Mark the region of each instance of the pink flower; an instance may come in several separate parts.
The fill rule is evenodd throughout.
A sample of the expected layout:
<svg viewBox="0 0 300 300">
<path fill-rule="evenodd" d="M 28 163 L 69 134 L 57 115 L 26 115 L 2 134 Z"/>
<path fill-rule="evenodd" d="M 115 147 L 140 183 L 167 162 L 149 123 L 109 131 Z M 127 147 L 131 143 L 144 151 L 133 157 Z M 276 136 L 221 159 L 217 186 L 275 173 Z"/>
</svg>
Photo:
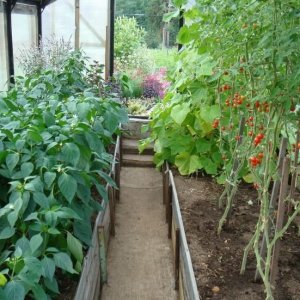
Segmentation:
<svg viewBox="0 0 300 300">
<path fill-rule="evenodd" d="M 166 79 L 167 68 L 161 68 L 160 70 L 156 72 L 145 77 L 143 84 L 143 88 L 145 89 L 152 90 L 155 94 L 155 96 L 157 96 L 162 99 L 165 95 L 168 88 L 169 88 L 170 84 Z"/>
</svg>

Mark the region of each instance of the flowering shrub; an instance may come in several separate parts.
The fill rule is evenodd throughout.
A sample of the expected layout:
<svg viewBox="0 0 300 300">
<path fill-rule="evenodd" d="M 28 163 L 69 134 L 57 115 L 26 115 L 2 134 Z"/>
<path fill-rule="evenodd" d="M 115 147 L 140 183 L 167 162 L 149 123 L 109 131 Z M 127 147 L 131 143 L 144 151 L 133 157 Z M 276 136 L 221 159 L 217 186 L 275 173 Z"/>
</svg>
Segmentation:
<svg viewBox="0 0 300 300">
<path fill-rule="evenodd" d="M 166 72 L 167 72 L 166 68 L 161 68 L 160 70 L 145 77 L 143 84 L 144 92 L 144 96 L 150 96 L 155 97 L 164 98 L 166 91 L 170 85 L 170 84 L 166 79 Z"/>
<path fill-rule="evenodd" d="M 34 46 L 28 48 L 21 49 L 19 55 L 17 59 L 19 64 L 19 66 L 26 75 L 30 75 L 35 74 L 40 72 L 44 69 L 50 68 L 56 71 L 62 70 L 65 60 L 70 54 L 72 50 L 72 46 L 70 40 L 66 42 L 63 38 L 57 39 L 55 35 L 53 35 L 48 38 L 43 39 L 38 47 Z"/>
</svg>

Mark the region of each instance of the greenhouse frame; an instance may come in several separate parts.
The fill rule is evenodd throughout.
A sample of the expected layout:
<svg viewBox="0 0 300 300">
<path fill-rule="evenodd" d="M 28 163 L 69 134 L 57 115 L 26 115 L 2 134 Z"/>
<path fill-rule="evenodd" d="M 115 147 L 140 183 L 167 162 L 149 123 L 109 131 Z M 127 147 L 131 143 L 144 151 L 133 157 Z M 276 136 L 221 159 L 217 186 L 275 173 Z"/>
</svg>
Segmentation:
<svg viewBox="0 0 300 300">
<path fill-rule="evenodd" d="M 18 1 L 14 0 L 0 1 L 0 63 L 1 67 L 0 84 L 2 90 L 10 78 L 13 83 L 13 76 L 22 74 L 18 67 L 18 58 L 21 50 L 33 46 L 37 46 L 42 41 L 54 35 L 57 39 L 62 38 L 72 44 L 75 49 L 81 48 L 90 59 L 98 61 L 105 66 L 105 76 L 107 77 L 112 74 L 112 62 L 113 60 L 110 49 L 113 45 L 112 40 L 114 1 L 93 1 L 49 0 L 31 0 L 27 1 L 23 0 Z M 21 25 L 24 30 L 19 30 Z"/>
</svg>

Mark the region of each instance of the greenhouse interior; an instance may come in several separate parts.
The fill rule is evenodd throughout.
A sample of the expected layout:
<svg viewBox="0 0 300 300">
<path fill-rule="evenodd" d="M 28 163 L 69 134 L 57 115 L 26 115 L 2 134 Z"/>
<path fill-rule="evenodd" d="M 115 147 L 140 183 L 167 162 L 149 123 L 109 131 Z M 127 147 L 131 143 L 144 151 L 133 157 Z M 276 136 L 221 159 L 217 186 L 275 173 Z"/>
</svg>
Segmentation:
<svg viewBox="0 0 300 300">
<path fill-rule="evenodd" d="M 60 0 L 0 0 L 0 300 L 128 300 L 209 300 L 300 300 L 300 4 L 299 0 Z"/>
</svg>

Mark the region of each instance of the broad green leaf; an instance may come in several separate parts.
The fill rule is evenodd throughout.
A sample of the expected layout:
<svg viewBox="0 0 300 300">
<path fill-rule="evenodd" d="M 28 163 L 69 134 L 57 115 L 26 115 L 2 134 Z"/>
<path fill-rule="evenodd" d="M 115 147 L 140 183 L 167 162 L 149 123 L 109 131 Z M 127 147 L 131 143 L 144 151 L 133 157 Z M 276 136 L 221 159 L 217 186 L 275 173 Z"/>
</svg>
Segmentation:
<svg viewBox="0 0 300 300">
<path fill-rule="evenodd" d="M 47 294 L 46 294 L 44 290 L 39 284 L 35 284 L 32 289 L 33 293 L 35 297 L 35 299 L 42 300 L 48 300 Z"/>
<path fill-rule="evenodd" d="M 56 173 L 52 172 L 45 172 L 44 176 L 44 180 L 46 184 L 47 188 L 50 188 L 56 177 Z"/>
<path fill-rule="evenodd" d="M 73 143 L 67 143 L 63 146 L 62 151 L 62 156 L 65 161 L 75 166 L 78 162 L 80 158 L 80 151 L 77 145 Z"/>
<path fill-rule="evenodd" d="M 5 240 L 11 237 L 15 234 L 15 228 L 12 228 L 8 226 L 2 229 L 0 229 L 0 240 Z"/>
<path fill-rule="evenodd" d="M 33 275 L 37 277 L 35 278 L 40 278 L 43 272 L 42 268 L 42 264 L 40 260 L 37 258 L 33 256 L 29 257 L 24 258 L 24 262 L 26 266 L 30 271 L 30 273 L 35 274 Z"/>
<path fill-rule="evenodd" d="M 178 17 L 180 13 L 180 11 L 178 8 L 177 10 L 164 14 L 163 19 L 164 22 L 169 22 L 174 18 Z"/>
<path fill-rule="evenodd" d="M 31 175 L 32 172 L 34 168 L 34 165 L 30 162 L 26 162 L 22 164 L 21 167 L 21 172 L 23 177 L 29 177 L 27 176 Z"/>
<path fill-rule="evenodd" d="M 75 179 L 72 176 L 65 173 L 64 173 L 62 174 L 61 174 L 58 180 L 58 185 L 61 192 L 68 202 L 71 203 L 75 195 L 77 188 L 77 183 Z"/>
<path fill-rule="evenodd" d="M 59 218 L 66 219 L 76 219 L 80 220 L 81 219 L 79 215 L 73 210 L 71 208 L 65 207 L 60 208 L 57 212 L 56 210 L 56 213 L 57 217 Z"/>
<path fill-rule="evenodd" d="M 55 152 L 56 148 L 57 148 L 59 147 L 57 142 L 54 142 L 50 143 L 47 147 L 46 152 L 52 153 Z"/>
<path fill-rule="evenodd" d="M 187 4 L 188 0 L 172 0 L 172 1 L 175 6 L 180 8 L 181 6 Z"/>
<path fill-rule="evenodd" d="M 200 68 L 197 71 L 197 76 L 211 76 L 213 74 L 213 70 L 215 67 L 215 63 L 209 62 L 205 62 L 207 63 L 202 64 Z"/>
<path fill-rule="evenodd" d="M 47 127 L 49 127 L 53 125 L 55 125 L 55 119 L 54 115 L 50 112 L 47 111 L 43 113 L 43 119 Z"/>
<path fill-rule="evenodd" d="M 43 141 L 43 139 L 41 135 L 36 131 L 29 130 L 27 134 L 27 137 L 31 140 L 36 143 L 39 143 Z"/>
<path fill-rule="evenodd" d="M 99 193 L 103 199 L 107 202 L 108 202 L 108 194 L 106 190 L 105 186 L 101 185 L 102 184 L 95 183 L 96 188 Z"/>
<path fill-rule="evenodd" d="M 243 180 L 247 183 L 251 183 L 255 182 L 255 178 L 252 173 L 250 173 L 248 174 L 244 176 L 243 175 Z"/>
<path fill-rule="evenodd" d="M 185 152 L 176 156 L 175 161 L 176 166 L 177 166 L 179 171 L 181 175 L 187 175 L 193 173 L 199 169 L 200 169 L 203 167 L 200 160 L 199 156 L 195 155 L 190 155 L 189 153 Z"/>
<path fill-rule="evenodd" d="M 38 217 L 38 216 L 37 212 L 35 212 L 30 214 L 23 220 L 26 221 L 35 220 L 39 220 Z"/>
<path fill-rule="evenodd" d="M 56 267 L 55 263 L 53 259 L 46 256 L 41 260 L 43 271 L 43 276 L 51 280 L 53 279 L 55 271 L 55 267 Z"/>
<path fill-rule="evenodd" d="M 32 180 L 33 181 L 28 182 L 25 186 L 25 190 L 27 190 L 33 192 L 43 192 L 43 190 L 44 186 L 42 181 L 41 181 L 40 177 L 37 177 Z"/>
<path fill-rule="evenodd" d="M 9 300 L 6 295 L 3 288 L 0 287 L 0 299 L 3 300 Z"/>
<path fill-rule="evenodd" d="M 22 249 L 18 247 L 17 246 L 14 252 L 13 256 L 17 258 L 21 257 L 23 253 L 22 254 Z"/>
<path fill-rule="evenodd" d="M 6 164 L 9 170 L 12 172 L 14 168 L 15 168 L 19 161 L 20 157 L 18 153 L 10 153 L 12 154 L 8 154 L 6 158 Z"/>
<path fill-rule="evenodd" d="M 15 210 L 11 212 L 7 215 L 7 219 L 11 227 L 14 227 L 16 222 L 18 219 L 19 215 L 19 211 Z"/>
<path fill-rule="evenodd" d="M 30 239 L 30 247 L 33 254 L 40 246 L 41 246 L 43 242 L 43 238 L 41 234 L 40 233 L 35 235 Z"/>
<path fill-rule="evenodd" d="M 78 115 L 79 119 L 83 121 L 87 119 L 88 114 L 91 109 L 91 106 L 87 103 L 79 103 L 77 106 Z"/>
<path fill-rule="evenodd" d="M 212 123 L 215 119 L 220 117 L 221 113 L 220 111 L 220 107 L 217 105 L 213 105 L 209 106 L 203 106 L 201 109 L 200 114 L 201 118 L 207 122 L 208 123 Z"/>
<path fill-rule="evenodd" d="M 25 289 L 21 283 L 20 281 L 16 281 L 14 280 L 7 283 L 4 289 L 4 292 L 6 296 L 9 300 L 23 300 L 25 297 Z"/>
<path fill-rule="evenodd" d="M 26 141 L 24 140 L 20 140 L 16 141 L 16 147 L 17 151 L 21 151 L 24 147 Z"/>
<path fill-rule="evenodd" d="M 203 163 L 204 170 L 205 170 L 207 174 L 213 175 L 217 174 L 217 168 L 218 164 L 214 163 L 211 159 L 207 158 L 202 158 L 201 161 L 202 165 Z"/>
<path fill-rule="evenodd" d="M 23 256 L 25 256 L 31 254 L 31 250 L 29 241 L 24 234 L 19 240 L 17 240 L 16 244 L 16 248 L 20 248 L 22 250 Z"/>
<path fill-rule="evenodd" d="M 92 233 L 92 228 L 90 222 L 83 220 L 75 220 L 74 223 L 73 227 L 74 235 L 79 239 L 85 243 L 87 245 L 91 245 Z"/>
<path fill-rule="evenodd" d="M 49 203 L 48 199 L 44 193 L 40 192 L 33 192 L 33 198 L 34 202 L 41 206 L 43 208 L 49 208 Z"/>
<path fill-rule="evenodd" d="M 55 253 L 54 255 L 54 259 L 56 266 L 72 274 L 77 273 L 73 268 L 73 266 L 71 258 L 65 253 L 59 252 L 61 253 Z"/>
<path fill-rule="evenodd" d="M 199 138 L 196 142 L 196 148 L 198 153 L 200 154 L 207 153 L 209 150 L 210 152 L 211 146 L 211 142 L 203 138 Z"/>
<path fill-rule="evenodd" d="M 187 26 L 183 26 L 179 31 L 178 36 L 177 34 L 177 39 L 178 43 L 182 44 L 186 44 L 192 40 L 192 38 L 189 28 Z"/>
<path fill-rule="evenodd" d="M 49 279 L 50 278 L 45 278 L 44 281 L 46 287 L 51 291 L 57 294 L 59 294 L 59 291 L 57 282 L 55 278 Z"/>
<path fill-rule="evenodd" d="M 224 185 L 226 181 L 226 176 L 223 174 L 217 178 L 217 183 L 221 185 Z"/>
<path fill-rule="evenodd" d="M 110 176 L 106 173 L 102 171 L 98 171 L 97 173 L 108 183 L 109 183 L 109 185 L 115 188 L 116 188 L 116 184 Z"/>
<path fill-rule="evenodd" d="M 91 132 L 85 132 L 85 137 L 87 141 L 90 148 L 94 151 L 98 153 L 102 153 L 104 150 L 104 146 L 102 142 L 97 135 Z"/>
<path fill-rule="evenodd" d="M 76 195 L 84 202 L 87 202 L 88 203 L 91 197 L 91 189 L 85 184 L 78 184 L 77 193 Z"/>
<path fill-rule="evenodd" d="M 185 119 L 188 113 L 190 112 L 189 103 L 185 103 L 176 105 L 172 108 L 171 115 L 172 119 L 179 125 L 181 125 Z"/>
<path fill-rule="evenodd" d="M 76 238 L 69 232 L 67 232 L 67 242 L 68 248 L 73 256 L 77 259 L 76 260 L 80 262 L 81 263 L 83 259 L 83 255 L 82 246 L 81 242 Z"/>
<path fill-rule="evenodd" d="M 49 228 L 48 231 L 49 234 L 56 235 L 61 234 L 61 233 L 58 229 L 51 227 L 53 228 Z"/>
</svg>

